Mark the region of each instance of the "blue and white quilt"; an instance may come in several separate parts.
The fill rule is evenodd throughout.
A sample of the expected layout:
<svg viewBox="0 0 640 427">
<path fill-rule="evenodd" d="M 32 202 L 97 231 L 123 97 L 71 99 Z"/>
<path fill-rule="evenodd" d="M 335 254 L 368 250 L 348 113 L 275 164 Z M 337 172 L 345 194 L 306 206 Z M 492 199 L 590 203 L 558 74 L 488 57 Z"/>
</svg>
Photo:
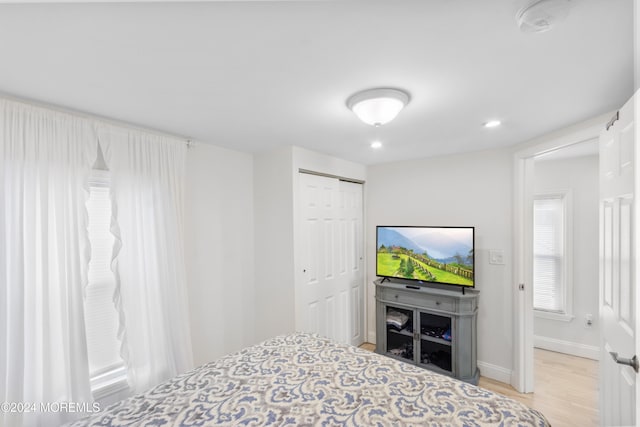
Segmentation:
<svg viewBox="0 0 640 427">
<path fill-rule="evenodd" d="M 73 427 L 99 427 L 129 426 L 144 427 L 260 426 L 548 426 L 546 419 L 539 413 L 511 399 L 463 382 L 386 357 L 311 334 L 296 333 L 274 338 L 204 365 L 165 382 L 145 393 L 129 398 L 85 419 L 72 423 Z"/>
</svg>

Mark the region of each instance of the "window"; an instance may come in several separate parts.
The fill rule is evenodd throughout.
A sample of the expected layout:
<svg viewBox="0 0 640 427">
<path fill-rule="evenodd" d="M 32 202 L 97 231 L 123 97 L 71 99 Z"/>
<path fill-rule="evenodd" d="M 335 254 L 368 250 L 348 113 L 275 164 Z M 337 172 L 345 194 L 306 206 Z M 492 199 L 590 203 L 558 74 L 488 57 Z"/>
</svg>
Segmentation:
<svg viewBox="0 0 640 427">
<path fill-rule="evenodd" d="M 88 236 L 91 247 L 91 254 L 88 273 L 88 283 L 85 296 L 85 319 L 91 387 L 95 398 L 98 399 L 126 387 L 126 372 L 124 362 L 120 355 L 121 342 L 118 338 L 119 316 L 114 301 L 114 296 L 116 283 L 111 264 L 115 239 L 110 230 L 112 212 L 109 175 L 108 171 L 94 170 L 89 183 L 89 198 L 87 203 L 88 219 Z"/>
<path fill-rule="evenodd" d="M 552 193 L 536 196 L 534 201 L 533 254 L 534 309 L 537 315 L 565 320 L 571 320 L 571 296 L 570 257 L 568 217 L 570 192 L 566 191 Z"/>
</svg>

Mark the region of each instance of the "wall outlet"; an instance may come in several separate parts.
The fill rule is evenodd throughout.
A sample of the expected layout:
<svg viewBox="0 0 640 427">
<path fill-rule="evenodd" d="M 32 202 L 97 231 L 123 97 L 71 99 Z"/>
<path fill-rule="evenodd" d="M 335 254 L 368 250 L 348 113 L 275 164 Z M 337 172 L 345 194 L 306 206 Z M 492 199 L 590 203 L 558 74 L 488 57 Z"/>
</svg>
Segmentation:
<svg viewBox="0 0 640 427">
<path fill-rule="evenodd" d="M 503 265 L 505 264 L 504 259 L 504 251 L 502 250 L 489 250 L 489 263 L 492 264 Z"/>
<path fill-rule="evenodd" d="M 591 328 L 593 325 L 593 315 L 591 314 L 586 314 L 585 317 L 585 328 Z"/>
</svg>

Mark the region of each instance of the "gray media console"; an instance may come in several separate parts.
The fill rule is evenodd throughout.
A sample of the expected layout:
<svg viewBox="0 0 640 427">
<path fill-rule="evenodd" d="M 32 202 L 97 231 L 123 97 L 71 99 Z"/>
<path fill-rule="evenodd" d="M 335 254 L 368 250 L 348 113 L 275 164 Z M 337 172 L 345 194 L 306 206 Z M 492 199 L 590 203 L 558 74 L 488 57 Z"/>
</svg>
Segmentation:
<svg viewBox="0 0 640 427">
<path fill-rule="evenodd" d="M 374 282 L 376 286 L 376 352 L 401 360 L 474 384 L 478 384 L 479 372 L 477 365 L 477 337 L 476 328 L 479 292 L 472 289 L 466 289 L 464 295 L 460 288 L 444 289 L 413 286 L 409 284 L 378 280 Z"/>
</svg>

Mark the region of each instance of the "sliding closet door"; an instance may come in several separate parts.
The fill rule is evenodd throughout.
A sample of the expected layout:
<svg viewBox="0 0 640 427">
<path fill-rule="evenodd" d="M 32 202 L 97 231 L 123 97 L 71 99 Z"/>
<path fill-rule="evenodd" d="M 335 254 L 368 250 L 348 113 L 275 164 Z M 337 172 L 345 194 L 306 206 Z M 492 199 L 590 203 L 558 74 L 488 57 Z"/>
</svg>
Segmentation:
<svg viewBox="0 0 640 427">
<path fill-rule="evenodd" d="M 299 231 L 302 273 L 296 285 L 296 329 L 320 334 L 340 342 L 358 345 L 364 341 L 364 317 L 363 226 L 362 185 L 331 178 L 301 173 L 299 177 L 299 203 L 300 223 Z"/>
<path fill-rule="evenodd" d="M 363 248 L 364 244 L 363 215 L 363 184 L 339 181 L 339 197 L 338 216 L 340 227 L 338 234 L 340 239 L 339 245 L 344 251 L 344 257 L 341 253 L 339 257 L 338 273 L 349 293 L 349 325 L 347 342 L 353 345 L 359 345 L 364 342 L 364 261 Z"/>
</svg>

